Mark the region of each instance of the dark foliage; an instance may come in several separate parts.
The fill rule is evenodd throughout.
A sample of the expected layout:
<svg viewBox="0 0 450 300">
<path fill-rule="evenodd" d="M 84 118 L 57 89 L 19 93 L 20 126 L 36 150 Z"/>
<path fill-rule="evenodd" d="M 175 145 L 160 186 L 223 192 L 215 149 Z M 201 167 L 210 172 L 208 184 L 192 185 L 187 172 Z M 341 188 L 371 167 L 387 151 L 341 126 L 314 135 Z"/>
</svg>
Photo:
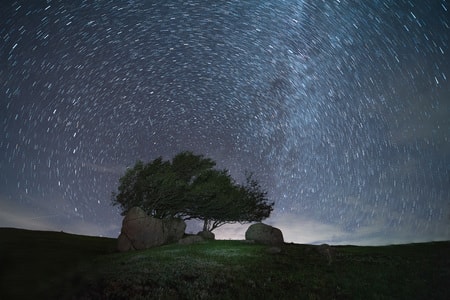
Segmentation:
<svg viewBox="0 0 450 300">
<path fill-rule="evenodd" d="M 185 219 L 198 219 L 204 222 L 204 230 L 211 231 L 224 224 L 237 222 L 244 223 L 263 220 L 268 217 L 273 209 L 274 203 L 268 201 L 266 193 L 252 176 L 248 174 L 246 183 L 242 185 L 238 184 L 232 179 L 227 170 L 214 170 L 215 162 L 200 155 L 195 155 L 191 152 L 181 152 L 170 161 L 165 161 L 160 157 L 146 164 L 141 161 L 137 162 L 133 168 L 127 170 L 124 176 L 120 178 L 118 193 L 113 193 L 112 205 L 119 205 L 124 216 L 133 206 L 138 206 L 145 210 L 149 215 L 159 218 L 179 217 Z"/>
</svg>

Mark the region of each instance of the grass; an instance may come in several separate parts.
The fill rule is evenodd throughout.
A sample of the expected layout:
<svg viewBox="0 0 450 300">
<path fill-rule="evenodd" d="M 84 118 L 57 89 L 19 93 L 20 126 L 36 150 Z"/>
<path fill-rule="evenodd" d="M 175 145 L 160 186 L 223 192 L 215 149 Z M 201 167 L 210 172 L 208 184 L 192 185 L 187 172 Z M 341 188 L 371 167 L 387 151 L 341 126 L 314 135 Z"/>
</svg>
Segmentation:
<svg viewBox="0 0 450 300">
<path fill-rule="evenodd" d="M 267 246 L 235 241 L 218 240 L 185 246 L 176 244 L 159 247 L 148 250 L 114 254 L 115 240 L 80 236 L 51 232 L 38 232 L 10 229 L 0 229 L 1 285 L 0 299 L 25 299 L 29 298 L 66 299 L 450 299 L 448 287 L 450 280 L 450 242 L 442 242 L 375 247 L 337 246 L 328 248 L 309 245 L 289 244 L 281 245 L 281 253 L 271 254 Z"/>
</svg>

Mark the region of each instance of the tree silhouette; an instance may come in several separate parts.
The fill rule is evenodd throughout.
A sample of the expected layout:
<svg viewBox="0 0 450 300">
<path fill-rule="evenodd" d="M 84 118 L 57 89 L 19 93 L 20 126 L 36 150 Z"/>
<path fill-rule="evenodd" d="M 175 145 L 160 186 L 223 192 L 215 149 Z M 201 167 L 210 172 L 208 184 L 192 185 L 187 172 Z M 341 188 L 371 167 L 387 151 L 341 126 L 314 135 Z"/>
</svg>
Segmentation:
<svg viewBox="0 0 450 300">
<path fill-rule="evenodd" d="M 136 162 L 133 168 L 128 169 L 119 181 L 118 193 L 113 193 L 112 200 L 112 205 L 119 205 L 124 216 L 132 207 L 139 206 L 150 215 L 157 218 L 172 218 L 177 217 L 185 220 L 196 219 L 203 221 L 203 230 L 211 231 L 226 223 L 245 223 L 262 220 L 270 216 L 274 203 L 268 201 L 267 194 L 250 173 L 244 185 L 236 184 L 226 170 L 212 169 L 215 165 L 214 161 L 201 155 L 196 155 L 188 151 L 177 154 L 171 161 L 165 161 L 160 157 L 146 164 L 141 161 Z"/>
</svg>

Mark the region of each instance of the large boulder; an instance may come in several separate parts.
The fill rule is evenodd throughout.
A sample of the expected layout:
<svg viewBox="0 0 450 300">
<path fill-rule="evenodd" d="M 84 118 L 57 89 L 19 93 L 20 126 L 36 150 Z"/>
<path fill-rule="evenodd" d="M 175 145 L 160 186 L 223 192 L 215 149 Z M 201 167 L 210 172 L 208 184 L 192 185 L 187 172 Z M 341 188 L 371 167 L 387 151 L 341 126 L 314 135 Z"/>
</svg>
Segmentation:
<svg viewBox="0 0 450 300">
<path fill-rule="evenodd" d="M 201 231 L 197 233 L 197 235 L 202 237 L 203 239 L 208 240 L 214 240 L 215 238 L 215 234 L 210 231 Z"/>
<path fill-rule="evenodd" d="M 122 225 L 121 233 L 118 238 L 118 250 L 121 251 L 138 250 L 145 249 L 170 243 L 176 242 L 183 237 L 186 226 L 185 221 L 178 219 L 166 219 L 162 220 L 148 216 L 140 207 L 133 207 L 127 214 L 123 220 Z"/>
<path fill-rule="evenodd" d="M 245 234 L 245 239 L 248 240 L 254 241 L 257 243 L 272 245 L 279 245 L 284 243 L 283 235 L 280 229 L 271 226 L 266 224 L 260 223 L 257 223 L 250 225 Z"/>
</svg>

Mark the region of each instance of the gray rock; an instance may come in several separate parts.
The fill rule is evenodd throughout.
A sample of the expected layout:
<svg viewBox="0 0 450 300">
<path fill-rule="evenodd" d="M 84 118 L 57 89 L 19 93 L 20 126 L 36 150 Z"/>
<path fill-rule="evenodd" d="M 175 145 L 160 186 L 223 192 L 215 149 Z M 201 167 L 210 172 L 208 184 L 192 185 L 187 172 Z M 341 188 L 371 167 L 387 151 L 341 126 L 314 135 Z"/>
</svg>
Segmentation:
<svg viewBox="0 0 450 300">
<path fill-rule="evenodd" d="M 197 235 L 202 237 L 203 239 L 208 240 L 214 240 L 215 238 L 215 234 L 209 231 L 201 231 L 197 233 Z"/>
<path fill-rule="evenodd" d="M 129 239 L 125 234 L 121 233 L 120 234 L 118 238 L 117 247 L 118 251 L 123 252 L 129 251 L 132 250 L 136 250 Z"/>
<path fill-rule="evenodd" d="M 257 243 L 267 244 L 272 245 L 277 245 L 285 243 L 283 237 L 281 230 L 266 224 L 260 223 L 250 225 L 245 234 L 245 240 L 253 240 Z"/>
<path fill-rule="evenodd" d="M 163 219 L 164 228 L 165 232 L 167 235 L 167 243 L 175 243 L 179 241 L 184 236 L 186 227 L 186 223 L 181 219 L 174 218 L 172 219 Z"/>
<path fill-rule="evenodd" d="M 178 241 L 178 243 L 184 245 L 188 245 L 196 243 L 203 242 L 204 240 L 201 236 L 195 235 L 191 235 L 193 236 L 188 236 L 183 238 Z"/>
<path fill-rule="evenodd" d="M 132 250 L 140 250 L 175 242 L 182 238 L 186 225 L 183 220 L 175 219 L 160 220 L 147 215 L 141 208 L 133 207 L 126 215 L 122 223 L 121 233 L 118 238 L 118 250 L 122 252 Z"/>
</svg>

